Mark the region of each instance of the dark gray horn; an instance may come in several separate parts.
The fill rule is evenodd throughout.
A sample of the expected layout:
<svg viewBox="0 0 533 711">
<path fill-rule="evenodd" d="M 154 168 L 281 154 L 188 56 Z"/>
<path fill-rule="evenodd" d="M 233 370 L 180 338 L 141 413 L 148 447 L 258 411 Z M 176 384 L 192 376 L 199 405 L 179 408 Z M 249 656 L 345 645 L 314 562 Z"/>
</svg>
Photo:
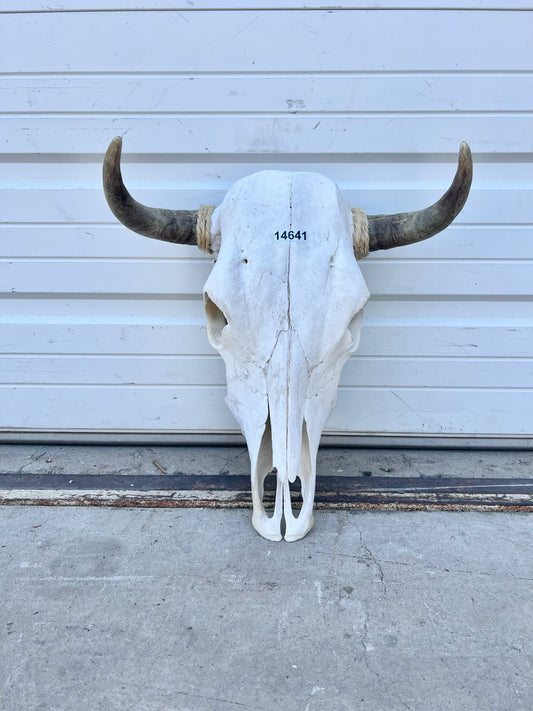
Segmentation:
<svg viewBox="0 0 533 711">
<path fill-rule="evenodd" d="M 109 206 L 115 216 L 120 222 L 133 231 L 147 237 L 179 244 L 197 245 L 196 233 L 197 211 L 163 209 L 147 207 L 133 199 L 123 183 L 120 166 L 122 143 L 121 137 L 116 137 L 111 142 L 107 150 L 103 165 L 103 182 L 104 192 Z"/>
<path fill-rule="evenodd" d="M 429 238 L 446 228 L 452 222 L 462 209 L 467 199 L 472 181 L 473 169 L 471 152 L 468 143 L 462 142 L 459 151 L 458 167 L 452 184 L 443 197 L 430 207 L 420 211 L 385 215 L 368 215 L 369 227 L 369 251 L 374 251 L 412 244 Z"/>
</svg>

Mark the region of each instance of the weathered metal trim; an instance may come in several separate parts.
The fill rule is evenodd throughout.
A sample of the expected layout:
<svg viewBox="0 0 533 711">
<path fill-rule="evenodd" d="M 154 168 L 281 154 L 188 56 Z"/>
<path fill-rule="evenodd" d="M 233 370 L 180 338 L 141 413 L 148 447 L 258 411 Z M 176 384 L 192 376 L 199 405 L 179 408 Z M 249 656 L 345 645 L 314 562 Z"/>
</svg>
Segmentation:
<svg viewBox="0 0 533 711">
<path fill-rule="evenodd" d="M 389 510 L 504 511 L 533 512 L 533 481 L 508 481 L 497 486 L 477 480 L 478 484 L 454 488 L 446 485 L 432 489 L 424 485 L 400 487 L 399 481 L 386 488 L 383 482 L 375 482 L 377 486 L 361 486 L 359 480 L 352 479 L 340 490 L 331 482 L 323 481 L 316 494 L 316 507 L 321 509 Z M 251 492 L 237 485 L 234 489 L 203 488 L 175 490 L 163 489 L 103 489 L 74 488 L 70 489 L 44 488 L 13 488 L 0 490 L 0 504 L 9 505 L 132 507 L 175 508 L 252 508 Z M 265 505 L 273 504 L 275 491 L 265 491 Z M 299 495 L 295 492 L 292 496 L 295 508 L 299 506 Z M 241 476 L 225 478 L 241 480 Z"/>
<path fill-rule="evenodd" d="M 59 444 L 168 445 L 245 446 L 244 436 L 237 432 L 211 432 L 197 433 L 158 431 L 118 431 L 68 430 L 45 430 L 16 428 L 2 428 L 0 432 L 0 443 L 20 444 L 24 443 L 43 444 Z M 533 435 L 508 436 L 467 434 L 463 435 L 434 435 L 393 433 L 384 434 L 324 432 L 321 439 L 321 446 L 332 447 L 367 447 L 459 449 L 533 449 Z"/>
<path fill-rule="evenodd" d="M 153 474 L 122 474 L 116 473 L 94 474 L 36 473 L 6 472 L 0 474 L 0 490 L 20 490 L 91 491 L 96 490 L 113 492 L 122 490 L 139 492 L 158 491 L 166 493 L 200 491 L 221 495 L 238 492 L 249 495 L 249 474 L 237 474 L 191 475 L 180 472 Z M 316 484 L 316 495 L 328 497 L 334 496 L 341 497 L 359 495 L 366 493 L 379 494 L 459 494 L 494 495 L 502 493 L 520 493 L 533 496 L 533 478 L 473 478 L 433 476 L 429 477 L 361 476 L 346 476 L 328 475 L 318 477 Z M 275 492 L 276 482 L 274 478 L 266 478 L 264 486 L 266 496 Z"/>
</svg>

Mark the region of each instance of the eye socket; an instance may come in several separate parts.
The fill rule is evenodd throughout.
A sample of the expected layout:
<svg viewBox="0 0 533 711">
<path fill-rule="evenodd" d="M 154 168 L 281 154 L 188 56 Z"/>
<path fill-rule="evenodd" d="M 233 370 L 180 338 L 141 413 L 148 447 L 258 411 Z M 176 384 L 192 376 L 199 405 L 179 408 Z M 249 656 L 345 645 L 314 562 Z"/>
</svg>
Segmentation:
<svg viewBox="0 0 533 711">
<path fill-rule="evenodd" d="M 348 329 L 351 335 L 354 349 L 356 349 L 359 345 L 361 329 L 361 325 L 364 311 L 362 308 L 359 312 L 354 315 L 348 326 Z"/>
<path fill-rule="evenodd" d="M 228 324 L 228 320 L 223 312 L 214 301 L 212 301 L 208 294 L 204 292 L 204 305 L 207 317 L 207 333 L 209 341 L 215 347 L 219 346 L 223 329 Z"/>
</svg>

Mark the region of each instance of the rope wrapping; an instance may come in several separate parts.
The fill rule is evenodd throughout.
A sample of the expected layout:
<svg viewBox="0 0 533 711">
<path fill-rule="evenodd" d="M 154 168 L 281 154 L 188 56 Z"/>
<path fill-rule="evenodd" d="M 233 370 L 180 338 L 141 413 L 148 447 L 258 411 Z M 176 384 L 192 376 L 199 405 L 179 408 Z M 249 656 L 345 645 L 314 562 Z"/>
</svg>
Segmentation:
<svg viewBox="0 0 533 711">
<path fill-rule="evenodd" d="M 211 216 L 216 206 L 201 205 L 198 211 L 196 226 L 196 231 L 197 245 L 199 249 L 208 254 L 213 254 L 213 250 L 211 248 Z"/>
<path fill-rule="evenodd" d="M 355 207 L 351 208 L 353 225 L 353 246 L 356 259 L 358 261 L 369 255 L 369 234 L 368 219 L 364 211 L 359 208 Z"/>
</svg>

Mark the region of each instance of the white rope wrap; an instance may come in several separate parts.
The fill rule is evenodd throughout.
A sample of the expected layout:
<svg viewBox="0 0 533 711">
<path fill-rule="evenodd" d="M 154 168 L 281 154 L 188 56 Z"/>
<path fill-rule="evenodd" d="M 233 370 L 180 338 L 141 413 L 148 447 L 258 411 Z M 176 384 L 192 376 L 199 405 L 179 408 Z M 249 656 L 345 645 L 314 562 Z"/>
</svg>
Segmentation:
<svg viewBox="0 0 533 711">
<path fill-rule="evenodd" d="M 209 254 L 213 254 L 211 247 L 211 216 L 216 206 L 201 205 L 198 211 L 196 227 L 196 236 L 199 249 Z"/>
<path fill-rule="evenodd" d="M 356 259 L 358 261 L 369 255 L 369 243 L 368 220 L 366 214 L 359 208 L 355 207 L 351 208 L 353 224 L 353 246 Z"/>
</svg>

